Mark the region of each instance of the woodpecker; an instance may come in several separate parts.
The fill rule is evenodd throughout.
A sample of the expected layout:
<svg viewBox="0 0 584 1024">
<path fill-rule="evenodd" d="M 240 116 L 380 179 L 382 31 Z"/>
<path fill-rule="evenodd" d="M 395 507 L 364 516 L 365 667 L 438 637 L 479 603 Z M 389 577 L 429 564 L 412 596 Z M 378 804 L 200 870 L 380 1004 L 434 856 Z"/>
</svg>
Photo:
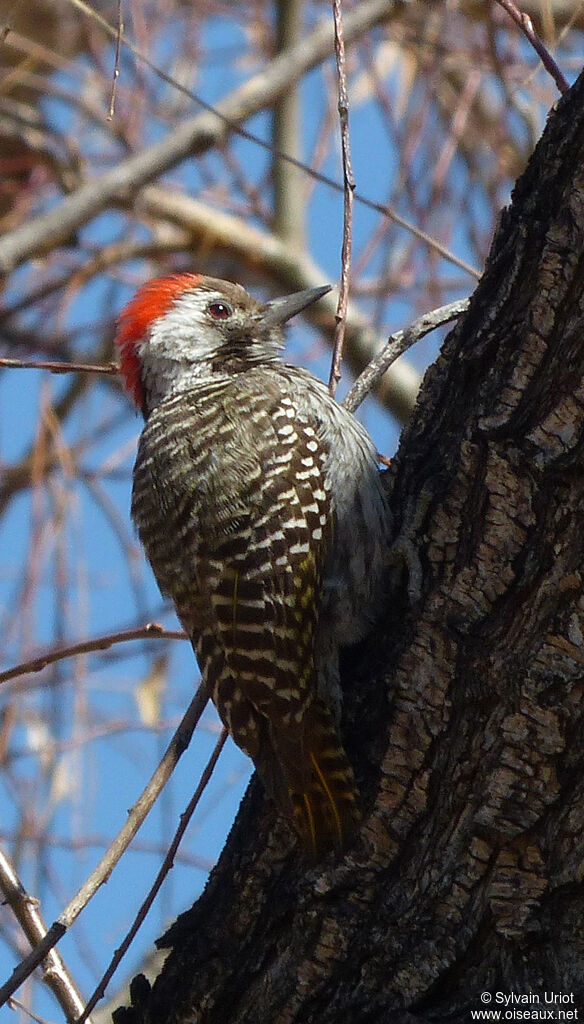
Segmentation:
<svg viewBox="0 0 584 1024">
<path fill-rule="evenodd" d="M 253 298 L 240 285 L 191 273 L 181 273 L 144 284 L 119 316 L 117 340 L 124 385 L 145 419 L 134 469 L 131 514 L 162 594 L 171 598 L 193 646 L 203 678 L 220 717 L 235 742 L 253 760 L 269 796 L 296 827 L 304 848 L 317 858 L 333 848 L 341 850 L 360 818 L 360 808 L 353 772 L 340 739 L 339 648 L 361 639 L 370 629 L 379 611 L 388 528 L 388 511 L 373 444 L 365 430 L 310 372 L 282 361 L 283 324 L 331 289 L 321 286 L 263 303 Z"/>
</svg>

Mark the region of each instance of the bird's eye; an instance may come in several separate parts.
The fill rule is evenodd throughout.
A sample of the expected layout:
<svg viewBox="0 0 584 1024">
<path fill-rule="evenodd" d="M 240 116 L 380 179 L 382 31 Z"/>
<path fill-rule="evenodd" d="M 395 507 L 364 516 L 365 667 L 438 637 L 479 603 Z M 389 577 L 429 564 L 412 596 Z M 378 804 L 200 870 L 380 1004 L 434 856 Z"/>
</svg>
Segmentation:
<svg viewBox="0 0 584 1024">
<path fill-rule="evenodd" d="M 221 301 L 216 301 L 209 304 L 208 311 L 213 318 L 219 320 L 225 320 L 231 317 L 233 313 L 232 307 L 228 303 Z"/>
</svg>

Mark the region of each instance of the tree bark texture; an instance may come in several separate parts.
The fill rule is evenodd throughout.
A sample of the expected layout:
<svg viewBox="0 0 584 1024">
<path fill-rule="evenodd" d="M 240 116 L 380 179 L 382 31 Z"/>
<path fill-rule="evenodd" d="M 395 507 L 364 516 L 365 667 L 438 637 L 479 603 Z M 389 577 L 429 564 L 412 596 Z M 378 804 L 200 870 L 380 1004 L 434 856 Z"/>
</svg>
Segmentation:
<svg viewBox="0 0 584 1024">
<path fill-rule="evenodd" d="M 345 735 L 366 808 L 361 834 L 343 858 L 310 868 L 303 864 L 285 827 L 264 804 L 259 784 L 253 783 L 205 893 L 160 942 L 172 950 L 152 989 L 138 979 L 133 986 L 134 1007 L 116 1011 L 117 1024 L 283 1024 L 439 1021 L 468 1022 L 482 992 L 569 992 L 584 1013 L 584 593 L 584 76 L 559 103 L 497 229 L 488 263 L 467 314 L 448 337 L 437 362 L 426 376 L 419 404 L 390 472 L 397 542 L 387 560 L 394 563 L 392 592 L 376 635 L 345 661 Z"/>
</svg>

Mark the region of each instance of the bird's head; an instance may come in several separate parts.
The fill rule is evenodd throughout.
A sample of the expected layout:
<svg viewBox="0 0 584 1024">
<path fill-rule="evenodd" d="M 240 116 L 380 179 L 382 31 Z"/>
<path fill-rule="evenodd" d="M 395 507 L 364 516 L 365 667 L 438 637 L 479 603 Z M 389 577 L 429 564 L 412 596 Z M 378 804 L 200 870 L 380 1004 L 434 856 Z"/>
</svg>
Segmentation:
<svg viewBox="0 0 584 1024">
<path fill-rule="evenodd" d="M 283 326 L 291 317 L 316 301 L 330 290 L 329 286 L 302 291 L 264 303 L 253 298 L 240 285 L 191 273 L 182 273 L 148 282 L 141 287 L 119 316 L 116 342 L 120 357 L 121 371 L 127 391 L 145 415 L 173 390 L 182 384 L 216 375 L 244 371 L 245 367 L 275 360 L 283 344 Z"/>
</svg>

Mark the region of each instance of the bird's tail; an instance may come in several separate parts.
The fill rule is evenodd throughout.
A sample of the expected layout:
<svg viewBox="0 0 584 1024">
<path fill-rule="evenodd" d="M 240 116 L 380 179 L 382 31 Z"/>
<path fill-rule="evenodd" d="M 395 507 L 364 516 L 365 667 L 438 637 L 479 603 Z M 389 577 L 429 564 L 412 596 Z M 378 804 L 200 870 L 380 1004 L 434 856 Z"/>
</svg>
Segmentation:
<svg viewBox="0 0 584 1024">
<path fill-rule="evenodd" d="M 342 745 L 337 727 L 329 710 L 319 701 L 314 701 L 306 710 L 302 753 L 292 764 L 285 759 L 282 765 L 297 830 L 304 849 L 312 858 L 317 859 L 332 849 L 341 850 L 357 826 L 361 816 L 357 791 L 353 771 Z"/>
</svg>

